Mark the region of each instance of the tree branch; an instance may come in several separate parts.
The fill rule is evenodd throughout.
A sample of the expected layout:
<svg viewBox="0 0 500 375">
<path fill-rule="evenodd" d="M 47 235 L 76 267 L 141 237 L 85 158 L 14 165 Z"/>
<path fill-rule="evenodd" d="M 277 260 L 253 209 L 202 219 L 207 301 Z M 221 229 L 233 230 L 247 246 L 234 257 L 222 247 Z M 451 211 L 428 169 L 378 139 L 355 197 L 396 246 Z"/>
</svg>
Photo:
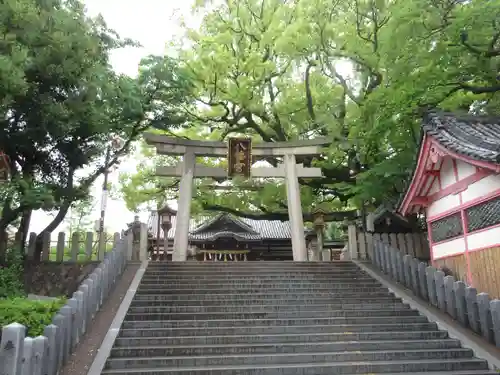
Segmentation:
<svg viewBox="0 0 500 375">
<path fill-rule="evenodd" d="M 254 220 L 272 220 L 287 221 L 289 220 L 289 216 L 288 212 L 279 212 L 257 213 L 244 212 L 233 208 L 215 204 L 203 203 L 202 206 L 204 210 L 223 212 L 231 214 L 235 216 L 242 217 Z M 330 212 L 325 215 L 325 221 L 335 221 L 352 220 L 358 217 L 356 210 L 350 210 L 346 211 Z M 306 222 L 312 222 L 314 219 L 312 213 L 303 213 L 303 220 Z"/>
</svg>

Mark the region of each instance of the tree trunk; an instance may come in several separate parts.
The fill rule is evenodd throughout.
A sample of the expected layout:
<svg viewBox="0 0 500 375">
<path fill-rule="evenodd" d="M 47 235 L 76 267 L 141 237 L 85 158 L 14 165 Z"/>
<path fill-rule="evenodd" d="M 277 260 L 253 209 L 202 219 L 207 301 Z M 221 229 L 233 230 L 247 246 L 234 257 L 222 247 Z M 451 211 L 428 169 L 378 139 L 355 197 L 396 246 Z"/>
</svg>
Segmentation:
<svg viewBox="0 0 500 375">
<path fill-rule="evenodd" d="M 7 247 L 8 237 L 7 233 L 5 229 L 1 230 L 0 231 L 0 266 L 8 266 L 6 260 L 6 255 Z"/>
<path fill-rule="evenodd" d="M 20 224 L 18 230 L 18 234 L 16 237 L 16 244 L 19 248 L 19 250 L 21 254 L 25 254 L 25 249 L 26 243 L 28 236 L 29 229 L 32 213 L 32 209 L 27 209 L 29 210 L 24 211 L 22 215 Z"/>
<path fill-rule="evenodd" d="M 41 260 L 41 256 L 43 249 L 43 233 L 46 232 L 51 233 L 61 224 L 65 217 L 71 205 L 72 204 L 66 202 L 60 207 L 59 211 L 52 221 L 48 224 L 46 228 L 39 233 L 36 238 L 35 247 L 35 252 L 34 257 L 37 261 Z"/>
</svg>

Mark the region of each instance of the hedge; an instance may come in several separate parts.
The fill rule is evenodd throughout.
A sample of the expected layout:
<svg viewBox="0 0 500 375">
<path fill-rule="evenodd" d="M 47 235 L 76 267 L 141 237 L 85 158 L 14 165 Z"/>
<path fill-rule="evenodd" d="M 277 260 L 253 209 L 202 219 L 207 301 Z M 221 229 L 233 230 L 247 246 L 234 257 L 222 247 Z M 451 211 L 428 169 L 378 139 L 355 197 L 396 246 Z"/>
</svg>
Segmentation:
<svg viewBox="0 0 500 375">
<path fill-rule="evenodd" d="M 64 304 L 66 300 L 62 299 L 58 299 L 47 301 L 33 300 L 29 300 L 25 298 L 13 298 L 9 299 L 0 299 L 0 327 L 16 322 L 25 325 L 27 328 L 27 336 L 34 337 L 43 334 L 44 327 L 51 323 L 53 317 Z"/>
</svg>

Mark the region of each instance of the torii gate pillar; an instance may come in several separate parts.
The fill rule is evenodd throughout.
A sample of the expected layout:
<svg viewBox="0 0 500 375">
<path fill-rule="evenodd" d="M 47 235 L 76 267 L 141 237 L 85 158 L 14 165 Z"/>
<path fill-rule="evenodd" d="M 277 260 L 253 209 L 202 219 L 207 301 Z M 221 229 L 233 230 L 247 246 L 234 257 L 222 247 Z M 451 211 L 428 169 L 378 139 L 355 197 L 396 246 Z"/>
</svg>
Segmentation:
<svg viewBox="0 0 500 375">
<path fill-rule="evenodd" d="M 307 249 L 305 239 L 303 217 L 300 194 L 300 188 L 298 180 L 296 159 L 294 154 L 289 154 L 284 156 L 285 175 L 285 179 L 287 195 L 288 210 L 291 229 L 291 236 L 293 255 L 293 259 L 296 261 L 307 261 Z"/>
<path fill-rule="evenodd" d="M 188 152 L 183 155 L 181 182 L 180 180 L 179 191 L 178 207 L 174 240 L 174 246 L 172 256 L 172 261 L 186 261 L 187 259 L 188 238 L 189 234 L 190 212 L 192 196 L 195 162 L 195 156 L 193 152 Z"/>
</svg>

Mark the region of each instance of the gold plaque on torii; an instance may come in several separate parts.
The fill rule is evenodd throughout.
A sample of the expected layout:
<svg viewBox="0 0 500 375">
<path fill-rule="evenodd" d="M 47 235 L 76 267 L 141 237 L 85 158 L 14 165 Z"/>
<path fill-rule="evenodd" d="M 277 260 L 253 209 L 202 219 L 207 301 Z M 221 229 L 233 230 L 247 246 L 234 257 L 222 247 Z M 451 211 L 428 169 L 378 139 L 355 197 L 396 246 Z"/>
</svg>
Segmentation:
<svg viewBox="0 0 500 375">
<path fill-rule="evenodd" d="M 251 138 L 229 138 L 228 149 L 228 177 L 242 177 L 249 178 L 251 174 L 252 154 L 251 152 L 252 148 L 252 143 Z"/>
</svg>

